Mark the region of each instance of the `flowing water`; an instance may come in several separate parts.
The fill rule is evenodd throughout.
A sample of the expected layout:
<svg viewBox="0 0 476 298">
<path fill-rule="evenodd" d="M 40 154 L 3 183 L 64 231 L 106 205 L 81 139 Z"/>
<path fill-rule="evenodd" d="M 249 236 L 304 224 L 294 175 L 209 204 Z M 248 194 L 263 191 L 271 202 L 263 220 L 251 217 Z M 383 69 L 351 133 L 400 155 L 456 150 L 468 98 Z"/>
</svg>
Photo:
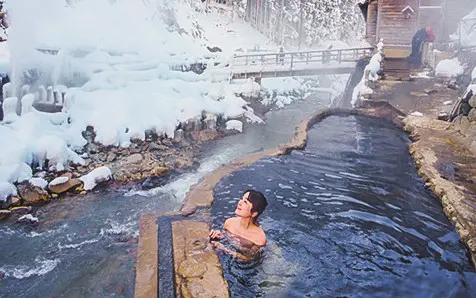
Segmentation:
<svg viewBox="0 0 476 298">
<path fill-rule="evenodd" d="M 245 133 L 232 136 L 218 140 L 207 145 L 203 148 L 200 160 L 201 165 L 196 172 L 182 175 L 164 186 L 147 191 L 118 189 L 103 189 L 83 196 L 69 197 L 53 201 L 46 205 L 35 209 L 34 215 L 39 218 L 39 225 L 25 225 L 9 220 L 0 222 L 0 297 L 132 297 L 134 290 L 135 262 L 137 243 L 139 217 L 148 212 L 172 211 L 177 210 L 188 188 L 204 175 L 223 164 L 257 150 L 271 148 L 290 140 L 294 133 L 295 126 L 317 108 L 328 105 L 328 95 L 320 94 L 306 100 L 299 101 L 283 109 L 268 113 L 267 125 L 248 125 Z"/>
<path fill-rule="evenodd" d="M 245 265 L 222 253 L 220 257 L 233 297 L 476 297 L 476 272 L 469 262 L 466 249 L 460 242 L 456 232 L 443 213 L 440 200 L 424 187 L 416 172 L 414 164 L 408 152 L 408 139 L 406 135 L 382 120 L 352 116 L 344 117 L 332 116 L 315 125 L 309 132 L 309 141 L 304 151 L 296 151 L 287 156 L 266 158 L 224 178 L 215 188 L 215 201 L 212 210 L 214 228 L 221 228 L 224 220 L 233 215 L 236 204 L 245 189 L 253 188 L 262 191 L 268 199 L 269 204 L 260 221 L 268 236 L 268 244 L 261 259 Z"/>
</svg>

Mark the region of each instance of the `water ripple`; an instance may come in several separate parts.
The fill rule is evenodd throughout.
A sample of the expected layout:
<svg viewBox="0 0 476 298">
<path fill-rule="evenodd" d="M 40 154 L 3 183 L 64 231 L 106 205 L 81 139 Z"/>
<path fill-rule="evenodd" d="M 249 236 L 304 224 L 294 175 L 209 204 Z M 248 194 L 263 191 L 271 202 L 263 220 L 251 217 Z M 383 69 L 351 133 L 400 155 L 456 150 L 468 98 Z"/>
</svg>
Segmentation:
<svg viewBox="0 0 476 298">
<path fill-rule="evenodd" d="M 409 139 L 390 124 L 374 119 L 359 117 L 329 117 L 310 130 L 306 150 L 292 152 L 289 156 L 275 157 L 262 160 L 224 178 L 215 189 L 216 199 L 212 208 L 215 227 L 220 227 L 225 219 L 233 215 L 234 207 L 243 190 L 251 184 L 265 193 L 270 204 L 260 220 L 270 244 L 261 263 L 244 269 L 238 268 L 235 262 L 220 256 L 233 297 L 333 297 L 337 296 L 372 297 L 476 297 L 476 272 L 469 262 L 465 250 L 452 226 L 443 213 L 438 199 L 424 187 L 417 175 L 414 164 L 408 153 Z M 287 276 L 283 276 L 282 268 L 289 268 Z"/>
</svg>

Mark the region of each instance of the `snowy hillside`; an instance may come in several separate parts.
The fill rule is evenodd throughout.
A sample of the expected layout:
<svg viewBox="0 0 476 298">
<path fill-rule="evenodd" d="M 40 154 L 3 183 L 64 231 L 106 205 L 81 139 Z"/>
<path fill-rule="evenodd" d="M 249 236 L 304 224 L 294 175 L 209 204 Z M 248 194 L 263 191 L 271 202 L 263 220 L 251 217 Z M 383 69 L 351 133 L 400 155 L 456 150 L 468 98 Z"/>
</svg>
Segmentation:
<svg viewBox="0 0 476 298">
<path fill-rule="evenodd" d="M 32 176 L 30 165 L 41 165 L 44 160 L 49 160 L 50 170 L 63 170 L 69 162 L 82 163 L 82 158 L 73 151 L 88 143 L 81 133 L 89 126 L 95 127 L 95 141 L 104 145 L 128 146 L 133 138 L 144 140 L 146 130 L 154 130 L 159 134 L 171 136 L 179 123 L 201 116 L 203 112 L 221 115 L 225 118 L 237 118 L 243 115 L 250 119 L 256 119 L 247 104 L 238 94 L 243 93 L 251 94 L 259 92 L 260 86 L 248 80 L 230 84 L 227 67 L 234 52 L 260 48 L 275 51 L 278 47 L 239 18 L 231 22 L 229 15 L 204 14 L 201 1 L 133 0 L 10 0 L 5 3 L 9 14 L 8 49 L 0 48 L 2 71 L 9 70 L 12 83 L 4 86 L 4 120 L 0 127 L 2 146 L 0 157 L 0 182 L 16 183 Z M 52 101 L 57 94 L 65 94 L 63 109 L 58 113 L 43 113 L 31 108 L 31 102 L 38 100 Z M 180 67 L 186 67 L 197 62 L 206 63 L 208 67 L 203 74 L 177 71 Z M 206 46 L 222 48 L 223 52 L 210 52 Z M 17 116 L 16 103 L 22 101 L 21 116 Z M 292 82 L 288 86 L 296 87 Z"/>
</svg>

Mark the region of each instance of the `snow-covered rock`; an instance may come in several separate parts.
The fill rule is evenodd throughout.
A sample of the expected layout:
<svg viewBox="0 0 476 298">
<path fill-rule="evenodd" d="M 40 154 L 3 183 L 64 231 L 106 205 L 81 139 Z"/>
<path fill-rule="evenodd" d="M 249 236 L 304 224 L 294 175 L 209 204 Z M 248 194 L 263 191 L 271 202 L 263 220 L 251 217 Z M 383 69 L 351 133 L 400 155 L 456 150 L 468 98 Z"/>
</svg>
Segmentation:
<svg viewBox="0 0 476 298">
<path fill-rule="evenodd" d="M 19 218 L 18 218 L 17 222 L 35 223 L 38 223 L 39 219 L 30 214 L 25 214 L 27 215 L 24 215 Z"/>
<path fill-rule="evenodd" d="M 454 58 L 452 59 L 446 59 L 439 62 L 435 70 L 435 72 L 436 76 L 452 78 L 452 77 L 456 77 L 459 75 L 463 74 L 464 70 L 463 66 L 459 62 L 458 58 Z"/>
<path fill-rule="evenodd" d="M 70 179 L 71 178 L 64 176 L 60 176 L 62 177 L 58 177 L 52 180 L 48 185 L 49 187 L 54 186 L 68 182 Z"/>
<path fill-rule="evenodd" d="M 41 189 L 45 189 L 48 185 L 48 183 L 45 179 L 38 177 L 34 177 L 29 180 L 29 183 L 33 186 Z"/>
<path fill-rule="evenodd" d="M 416 111 L 413 112 L 409 115 L 414 116 L 421 117 L 424 115 L 420 112 Z"/>
<path fill-rule="evenodd" d="M 226 129 L 229 130 L 235 130 L 239 132 L 242 132 L 243 128 L 243 123 L 241 121 L 237 120 L 230 120 L 226 122 Z"/>
<path fill-rule="evenodd" d="M 84 190 L 91 190 L 98 184 L 105 181 L 112 179 L 112 174 L 109 168 L 105 166 L 103 166 L 93 170 L 89 173 L 79 178 L 84 184 Z"/>
</svg>

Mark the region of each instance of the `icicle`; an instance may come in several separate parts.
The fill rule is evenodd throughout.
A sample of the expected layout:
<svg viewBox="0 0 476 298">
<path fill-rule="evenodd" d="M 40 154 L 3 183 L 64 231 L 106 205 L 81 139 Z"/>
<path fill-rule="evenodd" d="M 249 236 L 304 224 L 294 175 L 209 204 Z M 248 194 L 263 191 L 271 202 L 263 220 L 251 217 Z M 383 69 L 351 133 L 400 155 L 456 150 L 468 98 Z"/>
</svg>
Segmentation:
<svg viewBox="0 0 476 298">
<path fill-rule="evenodd" d="M 22 97 L 21 102 L 21 115 L 23 115 L 32 111 L 33 109 L 33 103 L 35 100 L 35 95 L 30 93 Z"/>
<path fill-rule="evenodd" d="M 30 93 L 31 86 L 29 85 L 24 85 L 21 87 L 20 96 L 22 98 L 26 95 Z"/>
<path fill-rule="evenodd" d="M 16 121 L 18 118 L 16 111 L 18 103 L 18 98 L 16 97 L 15 97 L 4 98 L 6 99 L 3 101 L 2 110 L 3 108 L 4 120 L 2 120 L 6 123 L 10 123 Z"/>
<path fill-rule="evenodd" d="M 47 92 L 44 86 L 42 85 L 41 84 L 38 88 L 38 94 L 39 92 L 38 101 L 42 103 L 46 102 L 47 96 Z"/>
<path fill-rule="evenodd" d="M 75 100 L 74 92 L 67 92 L 64 97 L 64 101 L 63 105 L 62 112 L 66 112 L 70 110 L 74 104 Z"/>
<path fill-rule="evenodd" d="M 54 104 L 54 99 L 53 88 L 54 87 L 50 86 L 47 88 L 46 95 L 46 103 L 50 104 Z"/>
<path fill-rule="evenodd" d="M 9 81 L 9 83 L 7 83 L 2 86 L 3 98 L 8 98 L 12 96 L 12 85 Z"/>
</svg>

